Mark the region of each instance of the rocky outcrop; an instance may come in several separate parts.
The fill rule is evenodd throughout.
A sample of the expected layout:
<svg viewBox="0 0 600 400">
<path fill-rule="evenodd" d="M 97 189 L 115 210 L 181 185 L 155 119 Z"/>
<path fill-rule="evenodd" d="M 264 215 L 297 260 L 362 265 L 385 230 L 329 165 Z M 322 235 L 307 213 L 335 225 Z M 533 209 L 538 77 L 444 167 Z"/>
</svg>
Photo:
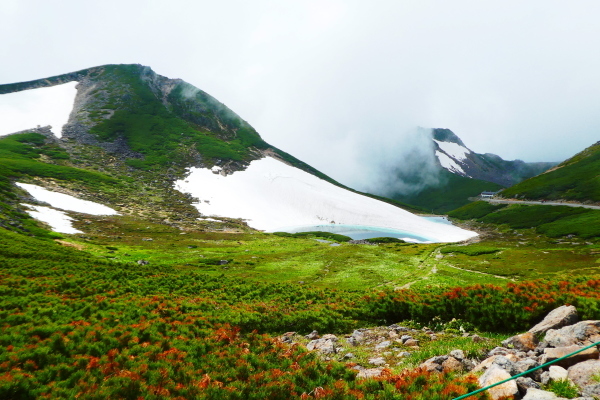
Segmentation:
<svg viewBox="0 0 600 400">
<path fill-rule="evenodd" d="M 544 333 L 551 329 L 557 329 L 567 325 L 570 325 L 578 321 L 578 317 L 576 309 L 574 306 L 562 306 L 552 311 L 539 323 L 530 329 L 528 332 L 535 335 L 539 335 Z"/>
</svg>

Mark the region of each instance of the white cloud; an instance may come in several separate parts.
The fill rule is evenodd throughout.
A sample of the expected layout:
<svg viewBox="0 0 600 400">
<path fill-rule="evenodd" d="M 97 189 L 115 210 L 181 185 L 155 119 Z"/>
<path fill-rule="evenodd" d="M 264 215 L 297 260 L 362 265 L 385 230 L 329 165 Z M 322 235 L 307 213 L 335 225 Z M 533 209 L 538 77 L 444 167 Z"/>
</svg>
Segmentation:
<svg viewBox="0 0 600 400">
<path fill-rule="evenodd" d="M 257 1 L 188 2 L 184 1 L 106 2 L 101 6 L 67 0 L 61 7 L 39 0 L 23 0 L 0 30 L 20 33 L 0 43 L 0 53 L 6 61 L 0 67 L 0 76 L 5 83 L 33 79 L 107 63 L 142 63 L 167 76 L 181 78 L 210 93 L 256 127 L 265 139 L 341 180 L 359 173 L 365 160 L 355 158 L 364 152 L 375 153 L 379 147 L 397 146 L 405 133 L 417 126 L 450 128 L 475 152 L 495 152 L 505 158 L 532 161 L 561 161 L 595 142 L 600 122 L 598 93 L 600 89 L 600 54 L 595 50 L 600 32 L 596 17 L 600 11 L 600 2 L 588 0 L 567 3 L 547 0 L 521 1 L 377 1 L 367 2 L 332 0 L 295 2 Z"/>
</svg>

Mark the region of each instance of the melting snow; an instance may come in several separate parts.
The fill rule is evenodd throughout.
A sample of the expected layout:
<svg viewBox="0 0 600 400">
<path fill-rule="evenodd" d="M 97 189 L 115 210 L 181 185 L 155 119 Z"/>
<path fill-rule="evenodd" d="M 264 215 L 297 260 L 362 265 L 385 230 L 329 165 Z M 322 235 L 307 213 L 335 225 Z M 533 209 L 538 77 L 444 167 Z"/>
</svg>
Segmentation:
<svg viewBox="0 0 600 400">
<path fill-rule="evenodd" d="M 72 218 L 63 212 L 48 207 L 26 204 L 21 204 L 29 208 L 32 208 L 36 211 L 26 210 L 26 211 L 30 216 L 49 225 L 53 231 L 61 233 L 69 234 L 84 233 L 76 229 L 72 225 L 73 218 Z"/>
<path fill-rule="evenodd" d="M 69 82 L 55 86 L 32 89 L 18 92 L 0 95 L 0 136 L 41 126 L 52 125 L 52 131 L 57 137 L 61 137 L 63 125 L 67 123 L 73 107 L 76 91 L 75 87 L 79 82 Z"/>
<path fill-rule="evenodd" d="M 452 226 L 431 222 L 389 204 L 348 191 L 275 159 L 269 157 L 253 161 L 245 171 L 239 171 L 227 176 L 213 173 L 210 169 L 191 168 L 188 176 L 183 180 L 175 182 L 175 189 L 201 199 L 195 206 L 204 215 L 210 215 L 245 219 L 251 227 L 268 231 L 275 231 L 287 226 L 305 226 L 325 224 L 339 224 L 373 226 L 400 230 L 441 242 L 462 241 L 478 234 Z"/>
<path fill-rule="evenodd" d="M 94 215 L 114 215 L 118 214 L 114 209 L 91 201 L 82 200 L 69 195 L 51 191 L 36 185 L 21 183 L 16 183 L 16 185 L 24 189 L 37 200 L 48 203 L 53 207 L 65 210 Z"/>
<path fill-rule="evenodd" d="M 467 158 L 466 155 L 472 151 L 456 143 L 439 141 L 434 139 L 434 142 L 436 142 L 442 151 L 448 155 L 456 160 L 461 161 L 465 160 Z"/>
<path fill-rule="evenodd" d="M 442 167 L 446 169 L 451 172 L 460 174 L 466 176 L 468 176 L 467 175 L 461 167 L 451 158 L 447 155 L 437 150 L 436 149 L 435 154 L 438 158 Z"/>
</svg>

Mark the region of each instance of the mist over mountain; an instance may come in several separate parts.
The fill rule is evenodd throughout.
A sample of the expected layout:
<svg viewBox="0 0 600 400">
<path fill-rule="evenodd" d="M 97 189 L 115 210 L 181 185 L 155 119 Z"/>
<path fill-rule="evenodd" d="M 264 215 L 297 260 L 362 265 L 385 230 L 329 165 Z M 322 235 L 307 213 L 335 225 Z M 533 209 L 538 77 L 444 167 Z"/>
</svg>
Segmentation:
<svg viewBox="0 0 600 400">
<path fill-rule="evenodd" d="M 344 186 L 289 154 L 266 143 L 251 125 L 213 97 L 180 79 L 171 79 L 157 74 L 148 67 L 135 64 L 101 66 L 44 79 L 0 86 L 3 103 L 9 102 L 13 93 L 32 95 L 48 88 L 62 89 L 53 93 L 72 97 L 70 108 L 61 112 L 69 118 L 63 126 L 35 126 L 45 122 L 38 113 L 43 104 L 33 108 L 30 119 L 32 127 L 0 139 L 6 151 L 0 155 L 0 175 L 4 176 L 7 190 L 18 198 L 25 191 L 29 192 L 28 213 L 38 217 L 45 212 L 62 219 L 62 227 L 73 217 L 48 207 L 45 200 L 34 195 L 35 191 L 67 194 L 81 200 L 92 200 L 117 212 L 185 229 L 210 229 L 214 223 L 220 223 L 231 229 L 256 229 L 270 231 L 326 225 L 368 226 L 394 230 L 412 240 L 423 241 L 457 241 L 473 237 L 475 233 L 425 220 L 401 208 L 398 202 L 360 193 Z M 66 229 L 70 233 L 85 231 Z M 67 208 L 61 211 L 81 212 Z M 11 130 L 3 125 L 0 131 Z"/>
<path fill-rule="evenodd" d="M 388 153 L 383 156 L 370 158 L 374 160 L 370 171 L 374 178 L 358 185 L 360 189 L 428 209 L 434 212 L 445 212 L 466 204 L 469 197 L 475 196 L 484 191 L 496 191 L 537 175 L 558 164 L 554 162 L 542 162 L 530 163 L 519 160 L 508 161 L 492 153 L 478 154 L 469 149 L 455 133 L 448 129 L 421 129 L 416 129 L 405 147 L 397 151 L 395 158 Z"/>
</svg>

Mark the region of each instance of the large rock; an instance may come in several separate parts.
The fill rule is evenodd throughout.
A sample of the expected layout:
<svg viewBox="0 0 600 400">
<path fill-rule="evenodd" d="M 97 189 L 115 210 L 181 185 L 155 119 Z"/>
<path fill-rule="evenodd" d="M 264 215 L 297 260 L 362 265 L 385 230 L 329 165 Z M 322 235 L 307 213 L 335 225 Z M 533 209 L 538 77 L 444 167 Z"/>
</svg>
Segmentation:
<svg viewBox="0 0 600 400">
<path fill-rule="evenodd" d="M 596 347 L 592 347 L 558 362 L 555 364 L 566 368 L 586 360 L 593 359 L 598 359 L 599 355 L 598 349 Z M 540 360 L 541 365 L 565 356 L 582 348 L 582 346 L 572 345 L 572 346 L 553 348 L 548 348 L 544 349 L 544 354 Z"/>
<path fill-rule="evenodd" d="M 568 378 L 580 388 L 585 395 L 592 396 L 596 396 L 600 397 L 600 360 L 589 360 L 576 364 L 568 369 Z"/>
<path fill-rule="evenodd" d="M 530 329 L 528 332 L 538 335 L 544 333 L 550 329 L 556 329 L 576 323 L 578 320 L 577 309 L 573 306 L 561 306 L 552 311 L 539 323 Z"/>
<path fill-rule="evenodd" d="M 479 378 L 479 384 L 481 387 L 485 387 L 509 378 L 512 376 L 509 373 L 498 366 L 499 365 L 494 364 Z M 500 385 L 488 389 L 488 394 L 493 400 L 518 395 L 519 391 L 516 383 L 513 379 Z"/>
<path fill-rule="evenodd" d="M 553 400 L 562 399 L 552 392 L 542 390 L 534 388 L 529 388 L 527 391 L 526 395 L 524 396 L 522 400 Z"/>
<path fill-rule="evenodd" d="M 551 381 L 555 381 L 566 380 L 568 376 L 568 372 L 565 368 L 555 365 L 551 365 L 549 369 L 549 380 Z"/>
<path fill-rule="evenodd" d="M 536 336 L 531 332 L 526 332 L 526 333 L 514 336 L 507 339 L 502 342 L 503 347 L 511 347 L 518 350 L 527 352 L 535 349 L 538 345 L 539 341 Z"/>
<path fill-rule="evenodd" d="M 600 321 L 583 321 L 573 325 L 564 327 L 560 329 L 552 329 L 547 332 L 544 340 L 552 347 L 563 347 L 576 344 L 587 345 L 600 341 Z"/>
<path fill-rule="evenodd" d="M 445 372 L 459 372 L 464 370 L 465 368 L 462 362 L 453 357 L 450 357 L 442 363 L 442 370 Z"/>
<path fill-rule="evenodd" d="M 336 353 L 336 343 L 338 339 L 335 335 L 328 334 L 330 335 L 324 335 L 322 338 L 310 341 L 306 346 L 309 351 L 317 350 L 324 354 L 329 354 Z"/>
<path fill-rule="evenodd" d="M 364 369 L 360 370 L 356 377 L 358 378 L 356 379 L 364 379 L 375 378 L 381 376 L 383 369 L 384 368 L 371 368 L 369 369 Z"/>
<path fill-rule="evenodd" d="M 530 388 L 540 389 L 540 384 L 529 377 L 520 377 L 515 380 L 517 385 L 520 392 L 524 394 Z"/>
</svg>

